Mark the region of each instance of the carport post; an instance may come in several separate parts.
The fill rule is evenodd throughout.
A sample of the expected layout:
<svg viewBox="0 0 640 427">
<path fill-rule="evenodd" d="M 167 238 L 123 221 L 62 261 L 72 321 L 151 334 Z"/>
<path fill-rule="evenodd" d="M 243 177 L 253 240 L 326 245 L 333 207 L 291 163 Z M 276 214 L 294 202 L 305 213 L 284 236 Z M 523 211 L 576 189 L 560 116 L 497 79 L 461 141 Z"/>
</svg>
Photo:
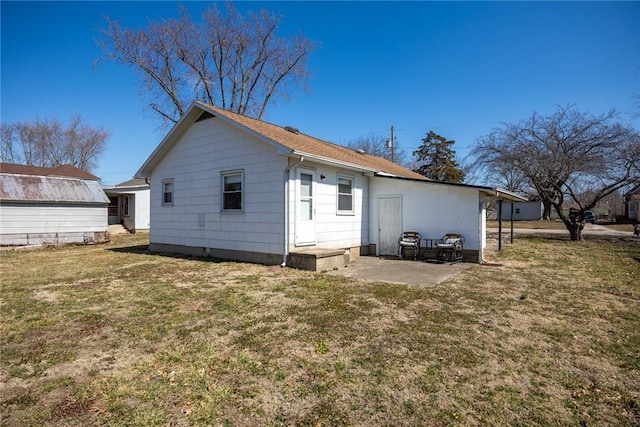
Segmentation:
<svg viewBox="0 0 640 427">
<path fill-rule="evenodd" d="M 513 244 L 514 238 L 514 203 L 512 200 L 511 205 L 511 219 L 510 224 L 511 228 L 510 243 Z"/>
<path fill-rule="evenodd" d="M 498 217 L 499 225 L 498 246 L 498 251 L 501 251 L 502 247 L 502 242 L 501 238 L 502 232 L 502 204 L 503 202 L 500 198 L 498 201 Z"/>
</svg>

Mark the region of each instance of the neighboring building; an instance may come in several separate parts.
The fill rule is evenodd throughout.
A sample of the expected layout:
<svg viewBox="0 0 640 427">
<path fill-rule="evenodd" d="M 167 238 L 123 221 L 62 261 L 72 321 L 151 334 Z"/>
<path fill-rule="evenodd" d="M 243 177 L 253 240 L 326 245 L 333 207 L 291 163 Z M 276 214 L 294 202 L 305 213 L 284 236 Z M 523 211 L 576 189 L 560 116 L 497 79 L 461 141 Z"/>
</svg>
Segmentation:
<svg viewBox="0 0 640 427">
<path fill-rule="evenodd" d="M 632 221 L 640 221 L 640 184 L 632 189 L 624 195 L 625 213 L 625 218 Z"/>
<path fill-rule="evenodd" d="M 30 245 L 103 242 L 108 240 L 107 208 L 109 201 L 99 185 L 97 177 L 89 173 L 69 165 L 52 168 L 0 163 L 0 245 Z"/>
<path fill-rule="evenodd" d="M 334 257 L 336 267 L 361 254 L 396 255 L 397 239 L 403 230 L 420 231 L 424 237 L 442 237 L 445 233 L 454 232 L 465 234 L 465 256 L 480 262 L 485 244 L 485 204 L 491 197 L 519 201 L 525 200 L 494 188 L 433 182 L 412 171 L 379 157 L 365 154 L 306 135 L 291 127 L 281 127 L 204 104 L 195 102 L 136 173 L 136 177 L 151 179 L 151 209 L 150 247 L 152 251 L 182 253 L 269 264 L 281 264 L 312 269 L 325 269 L 331 267 L 330 263 L 321 264 L 320 259 Z"/>
<path fill-rule="evenodd" d="M 150 187 L 145 179 L 135 178 L 110 187 L 104 187 L 103 189 L 110 201 L 108 219 L 109 225 L 117 224 L 121 224 L 129 231 L 133 233 L 137 231 L 149 229 L 150 221 Z"/>
<path fill-rule="evenodd" d="M 544 210 L 543 203 L 539 201 L 529 201 L 525 202 L 513 202 L 513 221 L 525 221 L 540 220 L 543 218 Z M 502 209 L 502 220 L 511 220 L 511 216 L 512 208 L 511 203 L 504 203 Z"/>
</svg>

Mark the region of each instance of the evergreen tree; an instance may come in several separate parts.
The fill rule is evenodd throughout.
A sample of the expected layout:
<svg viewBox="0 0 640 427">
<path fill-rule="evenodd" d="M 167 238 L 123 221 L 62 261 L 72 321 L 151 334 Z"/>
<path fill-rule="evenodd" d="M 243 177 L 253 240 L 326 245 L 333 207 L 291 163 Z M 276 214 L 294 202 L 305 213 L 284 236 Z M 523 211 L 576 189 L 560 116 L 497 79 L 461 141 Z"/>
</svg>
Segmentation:
<svg viewBox="0 0 640 427">
<path fill-rule="evenodd" d="M 451 148 L 455 141 L 448 139 L 430 130 L 422 141 L 421 147 L 413 153 L 417 158 L 416 164 L 419 165 L 415 171 L 433 180 L 437 181 L 453 183 L 462 183 L 465 178 L 465 173 L 460 167 L 455 159 L 455 151 Z"/>
</svg>

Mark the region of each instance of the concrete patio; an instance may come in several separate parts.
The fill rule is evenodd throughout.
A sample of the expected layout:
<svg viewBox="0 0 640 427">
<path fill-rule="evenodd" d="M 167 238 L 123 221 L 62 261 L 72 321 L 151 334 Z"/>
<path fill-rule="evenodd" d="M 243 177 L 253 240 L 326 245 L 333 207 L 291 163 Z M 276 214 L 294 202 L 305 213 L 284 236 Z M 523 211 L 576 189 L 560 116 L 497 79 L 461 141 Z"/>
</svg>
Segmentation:
<svg viewBox="0 0 640 427">
<path fill-rule="evenodd" d="M 349 266 L 330 271 L 325 274 L 339 275 L 362 280 L 425 286 L 433 286 L 445 280 L 466 269 L 479 264 L 467 263 L 440 263 L 422 261 L 402 260 L 395 257 L 360 256 L 356 261 L 349 264 Z"/>
</svg>

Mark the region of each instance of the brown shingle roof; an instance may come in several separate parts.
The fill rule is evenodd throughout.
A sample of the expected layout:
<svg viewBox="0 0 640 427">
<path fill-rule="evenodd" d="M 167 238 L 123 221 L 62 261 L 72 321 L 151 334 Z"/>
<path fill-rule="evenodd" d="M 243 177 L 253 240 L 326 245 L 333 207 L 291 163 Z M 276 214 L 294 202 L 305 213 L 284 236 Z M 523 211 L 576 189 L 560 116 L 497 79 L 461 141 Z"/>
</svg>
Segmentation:
<svg viewBox="0 0 640 427">
<path fill-rule="evenodd" d="M 378 156 L 360 153 L 352 149 L 335 144 L 301 133 L 292 132 L 283 127 L 235 113 L 219 108 L 197 102 L 197 106 L 216 115 L 221 116 L 298 153 L 304 153 L 339 162 L 354 165 L 375 171 L 402 177 L 427 180 L 424 176 Z"/>
<path fill-rule="evenodd" d="M 85 171 L 70 165 L 63 165 L 53 168 L 7 163 L 0 163 L 0 173 L 7 174 L 42 176 L 56 176 L 78 178 L 98 181 L 99 178 Z"/>
<path fill-rule="evenodd" d="M 146 186 L 150 186 L 144 178 L 134 178 L 117 184 L 112 187 L 127 187 Z"/>
</svg>

